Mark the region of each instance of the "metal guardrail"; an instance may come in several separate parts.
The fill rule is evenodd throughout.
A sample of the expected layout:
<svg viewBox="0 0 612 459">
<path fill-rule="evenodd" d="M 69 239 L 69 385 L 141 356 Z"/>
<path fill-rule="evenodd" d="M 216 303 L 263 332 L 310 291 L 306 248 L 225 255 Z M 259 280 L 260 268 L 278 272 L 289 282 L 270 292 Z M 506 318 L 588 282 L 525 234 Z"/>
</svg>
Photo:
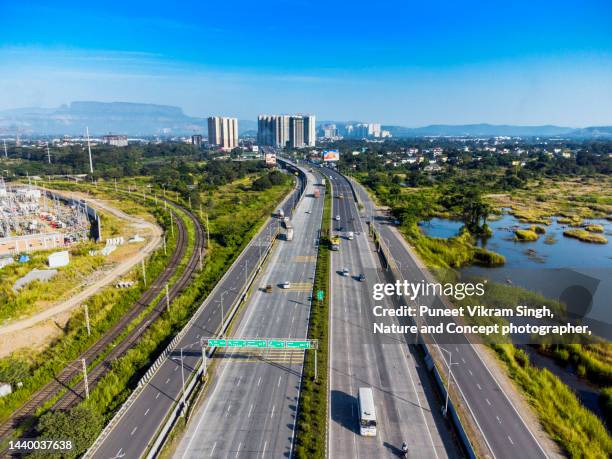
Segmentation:
<svg viewBox="0 0 612 459">
<path fill-rule="evenodd" d="M 161 366 L 170 353 L 174 351 L 176 346 L 202 313 L 231 270 L 237 264 L 267 225 L 263 225 L 259 232 L 254 236 L 232 265 L 224 274 L 181 330 L 172 340 L 139 381 L 135 390 L 133 391 L 84 455 L 84 459 L 91 458 L 110 434 L 144 389 L 149 381 Z M 240 293 L 233 302 L 228 317 L 220 326 L 220 331 L 224 331 L 231 322 L 239 306 L 246 297 L 248 290 L 259 273 L 260 269 L 272 250 L 277 237 L 273 237 L 265 251 L 259 259 L 256 267 L 252 272 Z M 158 432 L 153 443 L 149 448 L 147 458 L 155 457 L 172 427 L 184 408 L 180 402 L 175 402 L 174 406 L 164 422 L 163 427 Z M 185 400 L 190 397 L 197 383 L 201 380 L 203 360 L 201 359 L 192 373 L 185 389 Z M 299 190 L 299 196 L 294 203 L 295 208 L 303 197 L 305 189 L 305 176 L 302 171 L 302 183 Z M 281 205 L 285 204 L 294 194 L 295 190 L 282 201 Z M 214 349 L 209 355 L 213 355 Z"/>
</svg>

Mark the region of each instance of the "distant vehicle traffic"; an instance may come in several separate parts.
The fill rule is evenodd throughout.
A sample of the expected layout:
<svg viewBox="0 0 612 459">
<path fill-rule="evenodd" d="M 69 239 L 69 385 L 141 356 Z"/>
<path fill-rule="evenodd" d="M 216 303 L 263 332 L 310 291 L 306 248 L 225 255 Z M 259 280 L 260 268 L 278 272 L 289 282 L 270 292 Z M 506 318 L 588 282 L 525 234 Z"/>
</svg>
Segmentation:
<svg viewBox="0 0 612 459">
<path fill-rule="evenodd" d="M 338 195 L 339 200 L 340 199 L 343 199 L 344 197 L 342 193 Z"/>
<path fill-rule="evenodd" d="M 372 388 L 368 387 L 361 387 L 359 390 L 359 415 L 360 435 L 365 436 L 377 436 L 377 425 L 375 408 Z"/>
<path fill-rule="evenodd" d="M 346 277 L 350 276 L 348 275 L 350 274 L 348 269 L 346 268 L 345 267 L 342 271 L 342 275 Z"/>
<path fill-rule="evenodd" d="M 358 278 L 359 281 L 362 282 L 366 280 L 366 278 L 365 274 L 361 273 Z"/>
<path fill-rule="evenodd" d="M 353 240 L 354 238 L 354 234 L 351 230 L 351 232 L 348 232 L 347 236 L 348 240 Z"/>
<path fill-rule="evenodd" d="M 340 215 L 336 215 L 335 218 L 336 221 L 339 221 L 340 219 Z"/>
<path fill-rule="evenodd" d="M 282 283 L 282 288 L 285 289 L 289 289 L 291 287 L 291 283 L 288 281 L 286 281 Z"/>
<path fill-rule="evenodd" d="M 283 217 L 284 219 L 284 211 L 283 209 L 279 209 L 277 212 L 277 216 L 282 219 Z"/>
<path fill-rule="evenodd" d="M 267 284 L 265 289 L 266 293 L 272 293 L 273 289 L 273 288 L 271 284 Z"/>
</svg>

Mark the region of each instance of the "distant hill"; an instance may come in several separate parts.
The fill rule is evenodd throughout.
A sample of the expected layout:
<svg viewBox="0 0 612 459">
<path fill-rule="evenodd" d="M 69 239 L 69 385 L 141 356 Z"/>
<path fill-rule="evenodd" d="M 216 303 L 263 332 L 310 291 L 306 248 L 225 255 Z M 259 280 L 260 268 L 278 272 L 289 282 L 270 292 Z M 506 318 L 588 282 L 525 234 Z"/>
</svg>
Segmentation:
<svg viewBox="0 0 612 459">
<path fill-rule="evenodd" d="M 55 109 L 31 108 L 24 108 L 0 111 L 0 134 L 41 135 L 83 135 L 87 126 L 92 136 L 101 135 L 108 133 L 124 134 L 131 136 L 172 135 L 190 135 L 195 133 L 207 135 L 207 122 L 205 118 L 192 117 L 184 114 L 181 108 L 172 106 L 150 104 L 119 102 L 108 103 L 88 101 L 78 101 Z M 239 131 L 252 130 L 256 125 L 256 121 L 239 121 Z"/>
<path fill-rule="evenodd" d="M 469 125 L 432 125 L 416 128 L 407 128 L 399 126 L 386 126 L 385 129 L 387 129 L 395 136 L 401 137 L 412 136 L 467 136 L 476 137 L 481 136 L 485 137 L 498 136 L 523 136 L 527 137 L 538 136 L 555 136 L 566 135 L 575 130 L 574 128 L 549 125 L 533 126 L 500 125 L 482 124 L 471 124 Z"/>
<path fill-rule="evenodd" d="M 413 128 L 393 125 L 383 125 L 382 129 L 390 131 L 393 137 L 451 136 L 484 137 L 504 136 L 519 137 L 553 137 L 558 136 L 580 138 L 612 137 L 612 126 L 607 126 L 579 128 L 550 125 L 532 126 L 508 125 L 495 125 L 483 123 L 479 124 L 457 125 L 440 124 Z M 321 120 L 317 125 L 336 124 L 341 133 L 345 132 L 345 125 L 350 124 L 358 124 L 358 121 L 335 121 Z"/>
<path fill-rule="evenodd" d="M 188 116 L 179 107 L 163 105 L 121 102 L 111 102 L 77 101 L 57 108 L 40 108 L 32 107 L 0 111 L 0 134 L 25 136 L 30 135 L 82 135 L 87 125 L 93 137 L 108 133 L 123 134 L 131 136 L 169 136 L 198 134 L 207 135 L 207 119 Z M 394 137 L 452 136 L 489 137 L 497 136 L 544 137 L 559 136 L 581 138 L 612 138 L 612 126 L 603 126 L 579 128 L 549 125 L 535 126 L 499 125 L 483 124 L 453 125 L 441 124 L 414 128 L 390 125 L 383 125 L 383 129 L 389 130 Z M 256 135 L 257 124 L 255 120 L 239 120 L 239 134 Z M 345 124 L 356 124 L 358 121 L 319 121 L 317 125 L 335 123 L 343 134 Z"/>
</svg>

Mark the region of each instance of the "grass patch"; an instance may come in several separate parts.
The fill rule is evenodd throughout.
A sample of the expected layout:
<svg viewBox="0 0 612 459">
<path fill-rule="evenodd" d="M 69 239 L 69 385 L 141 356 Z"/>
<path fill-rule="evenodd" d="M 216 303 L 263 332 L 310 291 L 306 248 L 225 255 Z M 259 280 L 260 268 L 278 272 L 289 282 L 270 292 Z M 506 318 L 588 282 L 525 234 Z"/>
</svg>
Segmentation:
<svg viewBox="0 0 612 459">
<path fill-rule="evenodd" d="M 505 257 L 502 255 L 495 252 L 490 251 L 483 248 L 478 248 L 478 247 L 474 249 L 473 258 L 473 262 L 480 265 L 492 267 L 495 266 L 501 266 L 505 264 Z"/>
<path fill-rule="evenodd" d="M 535 409 L 545 430 L 558 444 L 562 446 L 570 457 L 591 458 L 606 458 L 612 456 L 612 439 L 599 419 L 592 413 L 582 406 L 572 391 L 548 370 L 535 368 L 529 362 L 527 354 L 523 351 L 509 344 L 498 344 L 493 346 L 498 356 L 505 364 L 511 378 L 522 388 L 530 403 Z"/>
<path fill-rule="evenodd" d="M 538 233 L 529 229 L 518 229 L 514 231 L 515 235 L 515 239 L 516 241 L 525 242 L 536 241 L 539 237 Z"/>
<path fill-rule="evenodd" d="M 570 229 L 564 231 L 563 234 L 564 236 L 574 238 L 584 242 L 603 244 L 607 244 L 607 238 L 601 234 L 596 233 L 592 233 L 588 231 L 581 229 Z"/>
<path fill-rule="evenodd" d="M 585 225 L 584 228 L 585 230 L 594 233 L 602 233 L 604 232 L 604 228 L 603 225 L 597 224 L 587 224 L 589 225 Z"/>
<path fill-rule="evenodd" d="M 296 436 L 296 455 L 297 459 L 324 458 L 326 449 L 327 403 L 327 392 L 328 380 L 327 376 L 328 358 L 328 333 L 330 250 L 331 194 L 331 186 L 327 182 L 322 223 L 322 228 L 313 288 L 313 298 L 317 290 L 323 290 L 325 294 L 324 301 L 312 301 L 308 334 L 308 339 L 319 339 L 319 348 L 317 352 L 317 359 L 318 379 L 314 382 L 314 365 L 315 353 L 307 352 L 302 377 L 302 385 L 299 403 Z"/>
</svg>

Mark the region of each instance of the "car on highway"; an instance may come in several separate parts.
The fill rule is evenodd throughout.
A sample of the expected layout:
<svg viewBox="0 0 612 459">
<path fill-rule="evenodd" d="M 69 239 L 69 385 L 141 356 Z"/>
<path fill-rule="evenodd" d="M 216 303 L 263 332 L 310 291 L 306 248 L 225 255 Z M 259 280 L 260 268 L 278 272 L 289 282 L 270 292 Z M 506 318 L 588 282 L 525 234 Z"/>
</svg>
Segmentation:
<svg viewBox="0 0 612 459">
<path fill-rule="evenodd" d="M 289 281 L 286 281 L 281 284 L 281 285 L 283 289 L 288 289 L 292 286 L 291 285 Z"/>
<path fill-rule="evenodd" d="M 354 233 L 351 231 L 349 231 L 347 235 L 347 239 L 349 240 L 353 240 L 354 238 Z"/>
<path fill-rule="evenodd" d="M 339 221 L 340 219 L 340 215 L 336 215 L 335 218 L 336 221 Z"/>
<path fill-rule="evenodd" d="M 366 280 L 366 278 L 365 274 L 361 273 L 358 277 L 358 279 L 361 283 L 362 282 Z"/>
<path fill-rule="evenodd" d="M 342 273 L 343 276 L 348 277 L 349 275 L 349 270 L 346 268 L 344 268 L 341 273 Z"/>
</svg>

